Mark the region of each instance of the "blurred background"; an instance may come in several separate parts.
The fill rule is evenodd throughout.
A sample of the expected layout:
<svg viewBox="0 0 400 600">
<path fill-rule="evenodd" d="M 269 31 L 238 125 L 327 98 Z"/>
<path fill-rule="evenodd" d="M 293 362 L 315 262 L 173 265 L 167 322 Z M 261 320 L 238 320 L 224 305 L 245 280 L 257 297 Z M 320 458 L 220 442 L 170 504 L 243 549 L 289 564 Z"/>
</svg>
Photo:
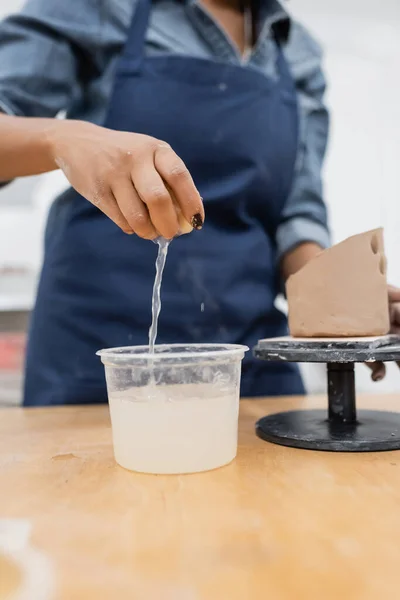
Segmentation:
<svg viewBox="0 0 400 600">
<path fill-rule="evenodd" d="M 308 27 L 324 46 L 326 72 L 329 85 L 328 101 L 332 116 L 332 131 L 325 173 L 325 187 L 334 241 L 339 241 L 355 233 L 381 226 L 385 228 L 386 247 L 389 264 L 388 271 L 390 281 L 400 286 L 400 179 L 398 175 L 400 152 L 400 76 L 400 0 L 340 0 L 291 0 L 287 8 Z M 66 184 L 62 174 L 55 173 L 51 175 L 17 181 L 0 193 L 0 404 L 17 404 L 20 400 L 21 377 L 26 326 L 34 300 L 37 277 L 41 265 L 43 231 L 49 204 Z M 391 364 L 386 380 L 379 384 L 371 384 L 366 367 L 360 366 L 356 374 L 359 391 L 398 391 L 400 383 L 400 375 Z M 309 392 L 325 391 L 325 373 L 323 367 L 311 366 L 304 371 Z M 23 0 L 0 0 L 0 18 L 22 6 Z"/>
</svg>

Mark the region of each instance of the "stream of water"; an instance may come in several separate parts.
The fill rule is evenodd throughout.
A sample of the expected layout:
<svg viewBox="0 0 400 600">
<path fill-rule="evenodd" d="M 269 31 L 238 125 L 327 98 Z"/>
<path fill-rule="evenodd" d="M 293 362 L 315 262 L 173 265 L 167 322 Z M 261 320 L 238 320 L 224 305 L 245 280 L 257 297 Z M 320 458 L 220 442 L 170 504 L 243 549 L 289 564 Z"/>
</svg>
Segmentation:
<svg viewBox="0 0 400 600">
<path fill-rule="evenodd" d="M 152 322 L 149 331 L 149 353 L 154 353 L 158 327 L 158 320 L 161 308 L 161 286 L 163 273 L 169 248 L 170 240 L 161 237 L 156 240 L 158 245 L 158 254 L 156 262 L 156 274 L 153 288 L 152 303 Z"/>
</svg>

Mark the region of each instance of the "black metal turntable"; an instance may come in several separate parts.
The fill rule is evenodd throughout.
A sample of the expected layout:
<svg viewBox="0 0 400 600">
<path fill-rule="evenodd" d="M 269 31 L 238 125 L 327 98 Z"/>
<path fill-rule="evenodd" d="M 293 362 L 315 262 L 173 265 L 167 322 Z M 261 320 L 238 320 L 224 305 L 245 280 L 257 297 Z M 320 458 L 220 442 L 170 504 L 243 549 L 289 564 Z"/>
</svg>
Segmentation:
<svg viewBox="0 0 400 600">
<path fill-rule="evenodd" d="M 356 405 L 355 378 L 355 363 L 380 361 L 385 362 L 400 361 L 400 337 L 390 335 L 382 337 L 368 338 L 312 339 L 280 338 L 261 340 L 253 352 L 260 360 L 275 361 L 327 363 L 328 410 L 298 410 L 269 415 L 259 420 L 256 426 L 256 434 L 264 440 L 286 446 L 315 450 L 350 452 L 365 452 L 400 449 L 400 413 L 388 412 L 376 410 L 357 410 Z"/>
</svg>

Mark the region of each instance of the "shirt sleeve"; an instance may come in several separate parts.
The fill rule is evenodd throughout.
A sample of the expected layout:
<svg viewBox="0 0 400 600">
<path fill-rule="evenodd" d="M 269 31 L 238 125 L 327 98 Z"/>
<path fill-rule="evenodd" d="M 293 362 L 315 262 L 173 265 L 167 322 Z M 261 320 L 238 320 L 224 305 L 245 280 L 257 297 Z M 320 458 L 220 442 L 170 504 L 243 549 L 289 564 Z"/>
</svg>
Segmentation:
<svg viewBox="0 0 400 600">
<path fill-rule="evenodd" d="M 293 21 L 285 54 L 295 81 L 298 94 L 299 110 L 299 139 L 298 152 L 292 188 L 283 211 L 282 218 L 277 230 L 277 243 L 279 258 L 303 242 L 315 242 L 323 248 L 330 246 L 330 236 L 328 226 L 327 209 L 323 199 L 322 168 L 327 144 L 329 125 L 328 112 L 324 104 L 324 95 L 326 84 L 321 65 L 322 53 L 319 46 L 304 28 Z"/>
<path fill-rule="evenodd" d="M 101 12 L 98 6 L 101 0 L 28 0 L 19 13 L 9 16 L 0 22 L 0 111 L 19 116 L 44 117 L 52 117 L 65 110 L 81 95 L 85 81 L 100 69 L 99 36 Z"/>
</svg>

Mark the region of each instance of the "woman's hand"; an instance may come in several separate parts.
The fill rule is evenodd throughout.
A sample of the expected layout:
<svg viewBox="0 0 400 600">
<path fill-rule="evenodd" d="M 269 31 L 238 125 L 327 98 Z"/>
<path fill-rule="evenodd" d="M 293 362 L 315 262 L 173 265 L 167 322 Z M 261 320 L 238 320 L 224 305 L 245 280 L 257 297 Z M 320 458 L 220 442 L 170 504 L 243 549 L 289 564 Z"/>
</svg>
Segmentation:
<svg viewBox="0 0 400 600">
<path fill-rule="evenodd" d="M 145 135 L 115 131 L 84 122 L 83 121 L 56 121 L 47 134 L 53 160 L 63 171 L 70 183 L 78 192 L 102 211 L 126 233 L 134 233 L 143 238 L 152 239 L 161 236 L 170 239 L 193 228 L 201 229 L 204 219 L 204 210 L 202 200 L 185 165 L 167 143 Z"/>
<path fill-rule="evenodd" d="M 390 333 L 400 335 L 400 289 L 392 286 L 388 286 L 388 296 L 389 306 L 390 322 L 391 326 Z M 385 377 L 386 369 L 384 363 L 378 362 L 374 363 L 369 363 L 368 366 L 372 371 L 371 378 L 375 381 L 381 381 Z M 400 368 L 400 361 L 398 365 Z"/>
</svg>

